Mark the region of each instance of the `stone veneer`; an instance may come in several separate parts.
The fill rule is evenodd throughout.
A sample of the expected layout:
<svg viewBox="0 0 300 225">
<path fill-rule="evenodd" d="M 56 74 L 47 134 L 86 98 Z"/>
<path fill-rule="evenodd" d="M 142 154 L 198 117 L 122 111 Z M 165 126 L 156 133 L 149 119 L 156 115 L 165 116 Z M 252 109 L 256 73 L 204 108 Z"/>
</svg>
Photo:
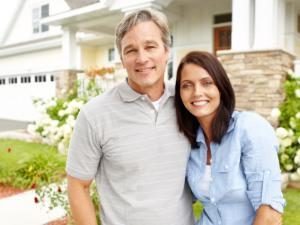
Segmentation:
<svg viewBox="0 0 300 225">
<path fill-rule="evenodd" d="M 262 50 L 260 51 L 234 52 L 232 51 L 222 51 L 218 52 L 218 56 L 228 74 L 234 88 L 236 97 L 236 108 L 242 110 L 255 111 L 271 122 L 273 126 L 277 126 L 278 122 L 271 118 L 270 114 L 272 109 L 279 106 L 284 99 L 284 92 L 283 85 L 287 74 L 287 70 L 292 68 L 293 64 L 294 56 L 282 50 Z"/>
<path fill-rule="evenodd" d="M 68 92 L 75 87 L 77 80 L 77 73 L 79 73 L 83 71 L 73 70 L 61 70 L 63 71 L 59 71 L 55 72 L 54 77 L 55 75 L 56 89 L 56 97 L 60 98 L 64 98 L 66 97 Z"/>
</svg>

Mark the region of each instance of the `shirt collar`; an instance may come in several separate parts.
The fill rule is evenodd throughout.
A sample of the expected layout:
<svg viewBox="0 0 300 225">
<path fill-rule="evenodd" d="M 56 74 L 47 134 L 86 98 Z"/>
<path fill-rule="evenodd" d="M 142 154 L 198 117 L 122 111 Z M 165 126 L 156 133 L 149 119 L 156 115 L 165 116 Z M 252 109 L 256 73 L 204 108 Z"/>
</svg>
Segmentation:
<svg viewBox="0 0 300 225">
<path fill-rule="evenodd" d="M 125 80 L 127 81 L 122 82 L 119 87 L 118 91 L 120 96 L 124 102 L 132 102 L 138 99 L 144 95 L 133 90 L 128 84 L 127 79 Z M 174 96 L 175 92 L 174 89 L 174 85 L 167 83 L 165 83 L 165 89 L 162 98 L 165 99 L 166 99 L 171 96 Z"/>
<path fill-rule="evenodd" d="M 228 133 L 234 129 L 236 123 L 237 115 L 238 117 L 238 112 L 236 111 L 234 111 L 231 116 L 230 123 L 229 121 L 229 126 L 226 133 Z M 201 143 L 199 142 L 205 143 L 205 139 L 203 131 L 201 127 L 199 126 L 198 130 L 197 131 L 196 142 Z"/>
</svg>

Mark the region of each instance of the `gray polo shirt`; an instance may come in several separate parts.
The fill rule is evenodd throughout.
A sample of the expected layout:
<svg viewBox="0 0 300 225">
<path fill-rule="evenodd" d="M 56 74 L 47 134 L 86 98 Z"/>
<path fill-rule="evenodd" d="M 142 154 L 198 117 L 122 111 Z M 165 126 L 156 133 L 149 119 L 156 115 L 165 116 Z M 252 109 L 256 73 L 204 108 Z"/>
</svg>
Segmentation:
<svg viewBox="0 0 300 225">
<path fill-rule="evenodd" d="M 173 86 L 167 85 L 157 112 L 147 96 L 137 93 L 130 88 L 126 81 L 90 101 L 82 108 L 77 120 L 69 151 L 67 163 L 67 173 L 76 178 L 84 180 L 95 179 L 100 199 L 102 225 L 194 225 L 191 196 L 185 184 L 186 166 L 190 151 L 190 145 L 184 136 L 178 131 L 174 106 L 174 93 Z"/>
</svg>

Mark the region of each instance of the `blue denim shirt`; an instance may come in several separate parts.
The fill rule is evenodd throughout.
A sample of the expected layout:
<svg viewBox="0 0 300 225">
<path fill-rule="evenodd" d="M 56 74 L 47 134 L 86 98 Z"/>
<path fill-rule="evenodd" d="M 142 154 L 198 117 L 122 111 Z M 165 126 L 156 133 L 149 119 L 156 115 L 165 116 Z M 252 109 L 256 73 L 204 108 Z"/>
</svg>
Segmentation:
<svg viewBox="0 0 300 225">
<path fill-rule="evenodd" d="M 206 164 L 207 152 L 207 148 L 202 129 L 199 128 L 197 136 L 198 148 L 192 150 L 188 164 L 187 171 L 187 180 L 196 199 L 200 200 L 204 207 L 203 213 L 196 225 L 252 225 L 255 216 L 255 212 L 261 204 L 265 204 L 269 205 L 277 211 L 282 212 L 285 204 L 281 190 L 281 176 L 277 152 L 278 150 L 278 142 L 272 127 L 266 120 L 257 114 L 250 112 L 234 112 L 231 119 L 229 127 L 220 144 L 215 143 L 211 143 L 212 162 L 211 167 L 212 179 L 209 191 L 209 198 L 202 194 L 199 188 Z"/>
</svg>

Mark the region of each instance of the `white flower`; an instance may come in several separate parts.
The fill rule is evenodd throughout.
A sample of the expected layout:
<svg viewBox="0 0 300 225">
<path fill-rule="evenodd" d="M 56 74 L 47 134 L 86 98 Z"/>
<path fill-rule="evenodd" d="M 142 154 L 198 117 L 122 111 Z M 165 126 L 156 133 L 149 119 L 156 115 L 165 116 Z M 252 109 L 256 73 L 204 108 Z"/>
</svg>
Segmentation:
<svg viewBox="0 0 300 225">
<path fill-rule="evenodd" d="M 58 145 L 57 147 L 59 152 L 62 154 L 66 153 L 66 149 L 63 142 L 61 141 Z"/>
<path fill-rule="evenodd" d="M 290 127 L 294 129 L 296 128 L 296 122 L 295 118 L 291 117 L 289 123 Z"/>
<path fill-rule="evenodd" d="M 285 148 L 291 146 L 292 142 L 292 139 L 287 137 L 287 138 L 282 139 L 280 142 L 281 146 Z"/>
<path fill-rule="evenodd" d="M 296 181 L 300 180 L 300 175 L 296 173 L 292 173 L 290 176 L 290 178 L 292 181 Z"/>
<path fill-rule="evenodd" d="M 298 98 L 300 98 L 300 89 L 296 89 L 295 92 L 295 96 Z"/>
<path fill-rule="evenodd" d="M 299 167 L 296 171 L 299 176 L 300 176 L 300 169 Z"/>
<path fill-rule="evenodd" d="M 300 112 L 297 112 L 295 116 L 297 119 L 300 119 Z"/>
<path fill-rule="evenodd" d="M 296 155 L 294 159 L 294 163 L 297 164 L 299 164 L 300 166 L 300 155 Z"/>
<path fill-rule="evenodd" d="M 59 110 L 58 114 L 61 118 L 62 117 L 66 114 L 66 111 L 62 109 L 60 110 Z"/>
<path fill-rule="evenodd" d="M 280 161 L 284 161 L 290 158 L 289 157 L 287 154 L 286 154 L 282 154 L 280 158 L 282 160 Z"/>
<path fill-rule="evenodd" d="M 285 128 L 281 127 L 280 127 L 276 129 L 276 134 L 278 138 L 282 139 L 288 136 L 288 132 Z"/>
<path fill-rule="evenodd" d="M 279 109 L 277 108 L 273 108 L 271 112 L 271 117 L 275 119 L 278 119 L 281 113 Z"/>
<path fill-rule="evenodd" d="M 293 169 L 293 165 L 289 164 L 285 165 L 284 166 L 287 171 L 289 171 Z"/>
</svg>

